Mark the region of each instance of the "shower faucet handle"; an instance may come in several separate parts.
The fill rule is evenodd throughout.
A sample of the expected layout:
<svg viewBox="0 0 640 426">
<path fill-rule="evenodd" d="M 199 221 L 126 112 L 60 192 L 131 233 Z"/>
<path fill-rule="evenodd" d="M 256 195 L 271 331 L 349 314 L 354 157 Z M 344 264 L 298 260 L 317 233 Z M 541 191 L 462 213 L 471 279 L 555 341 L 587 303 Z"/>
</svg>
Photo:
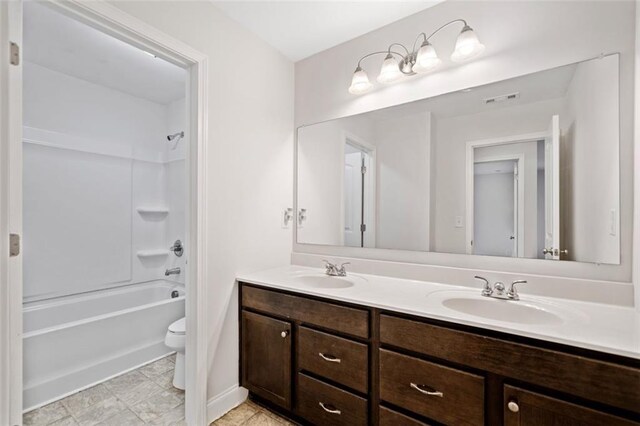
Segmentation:
<svg viewBox="0 0 640 426">
<path fill-rule="evenodd" d="M 171 251 L 178 257 L 182 256 L 184 252 L 184 248 L 182 244 L 181 240 L 177 239 L 174 243 L 169 249 Z"/>
</svg>

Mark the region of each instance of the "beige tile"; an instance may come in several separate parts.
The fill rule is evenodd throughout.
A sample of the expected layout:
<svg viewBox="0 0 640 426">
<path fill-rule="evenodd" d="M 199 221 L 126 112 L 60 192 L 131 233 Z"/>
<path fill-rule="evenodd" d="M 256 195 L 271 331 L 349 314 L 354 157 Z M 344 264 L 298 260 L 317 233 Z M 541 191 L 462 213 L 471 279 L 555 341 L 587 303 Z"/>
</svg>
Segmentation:
<svg viewBox="0 0 640 426">
<path fill-rule="evenodd" d="M 177 354 L 175 353 L 171 355 L 166 358 L 168 359 L 175 364 L 175 362 Z"/>
<path fill-rule="evenodd" d="M 160 386 L 164 388 L 171 388 L 173 387 L 173 383 L 174 371 L 170 370 L 166 372 L 152 378 L 153 381 Z"/>
<path fill-rule="evenodd" d="M 104 386 L 111 390 L 114 394 L 120 393 L 132 388 L 141 383 L 148 380 L 148 378 L 137 370 L 134 370 L 112 379 L 104 383 Z"/>
<path fill-rule="evenodd" d="M 269 415 L 263 411 L 262 411 L 251 417 L 247 422 L 243 423 L 243 426 L 281 426 L 285 424 L 281 418 Z"/>
<path fill-rule="evenodd" d="M 101 384 L 96 386 L 89 388 L 74 394 L 61 400 L 62 404 L 73 414 L 83 410 L 99 402 L 109 398 L 114 395 L 103 385 Z"/>
<path fill-rule="evenodd" d="M 75 419 L 71 416 L 69 416 L 55 422 L 49 424 L 48 426 L 79 426 Z"/>
<path fill-rule="evenodd" d="M 136 370 L 148 377 L 151 378 L 155 377 L 174 369 L 174 363 L 165 357 L 142 367 Z"/>
<path fill-rule="evenodd" d="M 244 403 L 239 406 L 224 415 L 224 416 L 213 422 L 213 425 L 218 426 L 238 426 L 244 424 L 248 420 L 255 415 L 260 412 L 260 410 L 250 405 Z"/>
<path fill-rule="evenodd" d="M 24 414 L 23 421 L 24 426 L 36 426 L 47 425 L 61 419 L 68 417 L 70 414 L 66 407 L 59 401 L 55 402 Z"/>
<path fill-rule="evenodd" d="M 277 414 L 265 408 L 261 411 L 274 419 L 282 425 L 293 425 L 295 424 L 291 422 Z"/>
<path fill-rule="evenodd" d="M 111 417 L 104 421 L 99 423 L 98 426 L 139 426 L 145 424 L 141 419 L 137 417 L 135 413 L 127 409 Z"/>
<path fill-rule="evenodd" d="M 116 396 L 127 405 L 132 406 L 163 390 L 163 388 L 149 379 L 145 379 L 145 380 L 126 390 L 114 393 Z"/>
<path fill-rule="evenodd" d="M 131 408 L 143 421 L 148 422 L 160 417 L 182 403 L 182 401 L 172 393 L 167 390 L 163 390 L 147 399 L 131 407 Z"/>
<path fill-rule="evenodd" d="M 155 426 L 175 426 L 185 424 L 184 420 L 185 414 L 185 407 L 183 403 L 164 414 L 160 417 L 155 419 L 148 424 Z"/>
<path fill-rule="evenodd" d="M 80 425 L 85 426 L 92 426 L 104 421 L 127 409 L 126 405 L 116 397 L 112 396 L 93 405 L 84 410 L 74 414 L 74 416 Z"/>
<path fill-rule="evenodd" d="M 165 390 L 174 395 L 183 403 L 184 403 L 185 399 L 185 391 L 179 389 L 172 386 L 170 387 Z"/>
</svg>

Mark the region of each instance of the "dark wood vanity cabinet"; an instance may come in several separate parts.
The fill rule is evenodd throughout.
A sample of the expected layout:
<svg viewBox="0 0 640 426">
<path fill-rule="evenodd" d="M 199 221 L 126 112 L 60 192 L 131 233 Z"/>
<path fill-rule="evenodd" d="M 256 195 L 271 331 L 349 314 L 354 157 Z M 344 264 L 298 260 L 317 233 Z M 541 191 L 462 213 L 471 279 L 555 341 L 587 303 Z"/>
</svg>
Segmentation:
<svg viewBox="0 0 640 426">
<path fill-rule="evenodd" d="M 286 409 L 291 408 L 291 370 L 292 350 L 291 323 L 251 312 L 243 311 L 241 320 L 242 334 L 242 384 L 250 391 L 263 398 Z"/>
<path fill-rule="evenodd" d="M 421 318 L 241 283 L 241 384 L 258 400 L 282 411 L 300 423 L 320 425 L 372 425 L 395 426 L 438 425 L 504 425 L 508 426 L 583 425 L 640 425 L 640 361 L 494 332 Z"/>
</svg>

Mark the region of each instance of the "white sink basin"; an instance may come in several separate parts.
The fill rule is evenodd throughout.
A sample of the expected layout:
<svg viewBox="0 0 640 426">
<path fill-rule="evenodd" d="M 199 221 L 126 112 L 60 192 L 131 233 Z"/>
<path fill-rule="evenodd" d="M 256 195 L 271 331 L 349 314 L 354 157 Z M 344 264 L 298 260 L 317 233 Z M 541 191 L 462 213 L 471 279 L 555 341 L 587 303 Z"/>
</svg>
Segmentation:
<svg viewBox="0 0 640 426">
<path fill-rule="evenodd" d="M 348 277 L 336 277 L 324 275 L 301 275 L 296 277 L 296 281 L 300 282 L 306 286 L 316 288 L 322 288 L 333 289 L 346 288 L 353 287 L 356 283 Z"/>
<path fill-rule="evenodd" d="M 561 308 L 552 304 L 539 301 L 529 300 L 512 301 L 486 297 L 467 291 L 441 291 L 430 293 L 429 297 L 439 299 L 443 307 L 461 313 L 486 319 L 512 323 L 544 325 L 559 325 L 574 317 L 576 313 Z"/>
</svg>

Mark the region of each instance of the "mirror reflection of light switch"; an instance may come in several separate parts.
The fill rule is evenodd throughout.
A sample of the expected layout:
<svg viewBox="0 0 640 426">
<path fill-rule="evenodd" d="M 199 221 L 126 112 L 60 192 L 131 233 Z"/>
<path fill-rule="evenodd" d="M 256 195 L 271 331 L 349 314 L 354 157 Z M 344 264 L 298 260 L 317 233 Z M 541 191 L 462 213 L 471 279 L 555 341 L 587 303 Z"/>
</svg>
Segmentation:
<svg viewBox="0 0 640 426">
<path fill-rule="evenodd" d="M 458 228 L 462 228 L 463 226 L 463 217 L 461 216 L 456 216 L 455 219 L 455 227 Z"/>
</svg>

